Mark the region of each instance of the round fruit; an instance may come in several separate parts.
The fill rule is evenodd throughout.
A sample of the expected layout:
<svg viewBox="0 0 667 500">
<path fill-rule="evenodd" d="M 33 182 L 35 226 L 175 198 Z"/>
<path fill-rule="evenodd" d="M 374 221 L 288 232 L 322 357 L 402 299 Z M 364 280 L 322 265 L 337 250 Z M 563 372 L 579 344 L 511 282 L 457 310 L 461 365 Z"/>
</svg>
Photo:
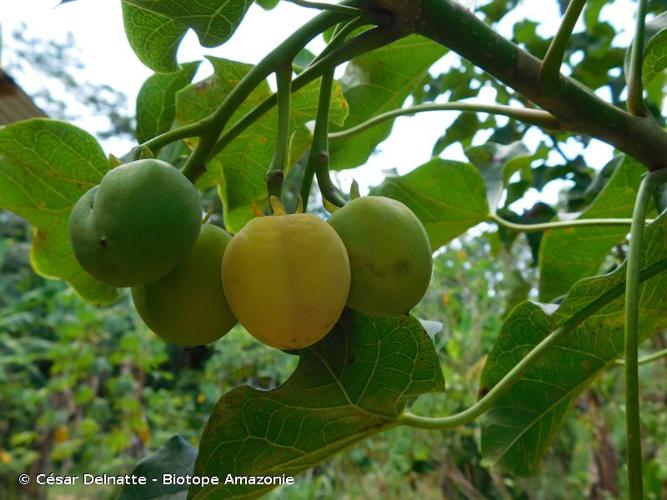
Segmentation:
<svg viewBox="0 0 667 500">
<path fill-rule="evenodd" d="M 202 229 L 194 246 L 179 264 L 165 276 L 155 282 L 132 288 L 132 297 L 137 311 L 148 327 L 164 340 L 171 343 L 183 345 L 201 345 L 213 342 L 228 332 L 236 323 L 236 319 L 230 309 L 224 294 L 220 272 L 220 268 L 224 252 L 232 237 L 215 225 L 205 224 Z"/>
<path fill-rule="evenodd" d="M 393 316 L 406 313 L 420 301 L 429 285 L 432 269 L 432 253 L 426 231 L 420 221 L 409 208 L 396 200 L 377 196 L 369 196 L 356 199 L 334 212 L 328 221 L 344 242 L 350 259 L 351 275 L 351 285 L 347 305 L 353 309 L 372 316 Z"/>
<path fill-rule="evenodd" d="M 222 269 L 224 290 L 232 310 L 238 319 L 251 334 L 265 344 L 287 350 L 304 348 L 320 340 L 334 325 L 344 308 L 350 284 L 349 262 L 343 243 L 332 228 L 316 216 L 309 214 L 290 214 L 254 218 L 232 239 L 224 255 Z"/>
<path fill-rule="evenodd" d="M 179 170 L 165 162 L 152 159 L 145 159 L 118 166 L 105 174 L 99 185 L 92 188 L 83 195 L 75 205 L 70 216 L 69 225 L 70 238 L 74 253 L 81 266 L 94 277 L 106 283 L 119 287 L 142 285 L 158 279 L 168 273 L 194 245 L 200 230 L 202 209 L 199 195 L 196 189 Z"/>
</svg>

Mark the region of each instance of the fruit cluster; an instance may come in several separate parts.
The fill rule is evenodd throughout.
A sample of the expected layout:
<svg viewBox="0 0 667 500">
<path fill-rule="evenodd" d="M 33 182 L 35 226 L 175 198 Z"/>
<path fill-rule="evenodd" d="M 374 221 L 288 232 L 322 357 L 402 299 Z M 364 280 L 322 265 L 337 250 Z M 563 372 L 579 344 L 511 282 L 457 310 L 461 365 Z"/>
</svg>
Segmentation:
<svg viewBox="0 0 667 500">
<path fill-rule="evenodd" d="M 146 159 L 132 162 L 113 169 L 79 199 L 70 216 L 70 237 L 74 253 L 81 266 L 96 279 L 118 287 L 132 287 L 132 298 L 141 318 L 159 336 L 169 342 L 184 345 L 198 345 L 212 342 L 225 334 L 239 321 L 257 339 L 270 346 L 290 350 L 306 347 L 318 341 L 330 331 L 346 306 L 372 316 L 393 316 L 407 313 L 423 296 L 430 280 L 432 264 L 431 251 L 427 235 L 420 221 L 404 204 L 387 198 L 372 196 L 355 199 L 334 213 L 327 223 L 312 214 L 272 215 L 253 219 L 233 238 L 217 226 L 201 223 L 202 208 L 198 192 L 179 170 L 160 160 Z"/>
</svg>

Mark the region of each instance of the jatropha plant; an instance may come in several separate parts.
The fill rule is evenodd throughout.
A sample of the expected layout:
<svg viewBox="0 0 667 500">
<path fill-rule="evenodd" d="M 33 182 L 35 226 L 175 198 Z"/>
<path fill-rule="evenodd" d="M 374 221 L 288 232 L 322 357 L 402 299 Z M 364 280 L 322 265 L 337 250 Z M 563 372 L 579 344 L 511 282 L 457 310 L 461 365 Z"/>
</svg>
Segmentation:
<svg viewBox="0 0 667 500">
<path fill-rule="evenodd" d="M 578 395 L 603 371 L 624 360 L 626 401 L 628 496 L 642 499 L 642 461 L 638 364 L 663 357 L 664 351 L 640 360 L 637 344 L 665 328 L 667 305 L 667 229 L 664 183 L 667 178 L 667 138 L 652 82 L 665 69 L 666 17 L 657 15 L 647 23 L 647 0 L 637 1 L 636 32 L 625 61 L 624 102 L 618 89 L 611 104 L 561 69 L 570 54 L 574 28 L 585 6 L 584 0 L 570 0 L 557 33 L 536 55 L 495 32 L 492 9 L 483 10 L 488 23 L 454 0 L 350 0 L 334 4 L 292 0 L 296 5 L 321 11 L 255 65 L 209 56 L 214 75 L 191 84 L 200 61 L 179 63 L 175 56 L 185 32 L 193 29 L 203 47 L 217 47 L 231 38 L 252 2 L 243 0 L 189 2 L 123 0 L 126 35 L 138 58 L 153 71 L 137 97 L 137 146 L 124 156 L 107 156 L 92 135 L 68 123 L 41 118 L 0 128 L 0 205 L 27 219 L 34 228 L 32 264 L 39 273 L 68 282 L 84 299 L 100 304 L 112 303 L 126 287 L 145 325 L 166 342 L 191 346 L 219 341 L 238 321 L 257 340 L 300 357 L 295 372 L 282 386 L 266 392 L 243 385 L 222 396 L 211 414 L 195 453 L 177 439 L 137 466 L 157 477 L 173 463 L 199 477 L 296 475 L 366 437 L 400 425 L 442 431 L 480 420 L 482 455 L 503 471 L 517 475 L 533 475 Z M 421 393 L 446 393 L 441 365 L 430 336 L 410 312 L 426 293 L 432 273 L 432 253 L 483 221 L 507 235 L 540 235 L 532 243 L 539 275 L 539 300 L 523 300 L 508 313 L 482 369 L 477 403 L 448 417 L 415 415 L 409 407 Z M 538 129 L 557 143 L 570 137 L 602 140 L 618 151 L 601 186 L 576 219 L 511 220 L 507 206 L 539 181 L 532 154 L 519 142 L 528 128 Z M 435 111 L 461 112 L 428 162 L 404 175 L 391 176 L 361 197 L 357 185 L 341 190 L 330 173 L 364 164 L 400 116 Z M 198 482 L 170 487 L 196 498 L 256 497 L 274 487 L 276 482 Z M 434 79 L 428 71 L 450 49 L 465 59 L 465 93 L 448 78 Z M 475 131 L 495 127 L 495 140 L 466 150 L 470 163 L 438 158 L 444 146 L 458 141 L 468 147 Z M 224 228 L 212 224 L 202 210 L 201 195 L 213 188 L 222 201 Z M 629 236 L 626 259 L 605 274 L 599 274 L 606 256 Z M 497 88 L 498 103 L 468 102 L 484 85 Z M 149 496 L 151 486 L 127 486 L 122 495 Z M 305 45 L 323 35 L 327 46 L 315 55 Z M 510 119 L 509 140 L 501 138 L 497 117 Z M 341 81 L 333 78 L 336 67 L 348 64 Z M 449 91 L 450 102 L 426 102 Z M 317 191 L 323 210 L 316 210 L 311 198 Z M 266 79 L 275 74 L 277 91 L 271 91 Z M 277 1 L 256 1 L 269 10 Z"/>
</svg>

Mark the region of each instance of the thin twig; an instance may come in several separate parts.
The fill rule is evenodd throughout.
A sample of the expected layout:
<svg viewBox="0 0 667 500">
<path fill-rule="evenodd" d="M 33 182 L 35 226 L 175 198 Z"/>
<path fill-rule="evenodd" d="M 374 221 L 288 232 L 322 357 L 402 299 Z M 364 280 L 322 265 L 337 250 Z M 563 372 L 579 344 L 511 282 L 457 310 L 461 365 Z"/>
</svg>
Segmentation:
<svg viewBox="0 0 667 500">
<path fill-rule="evenodd" d="M 523 122 L 549 129 L 560 129 L 560 122 L 547 111 L 496 104 L 490 104 L 467 102 L 451 102 L 449 103 L 435 103 L 418 105 L 394 110 L 380 114 L 354 127 L 330 134 L 330 139 L 340 139 L 358 133 L 383 122 L 394 118 L 423 112 L 446 111 L 479 112 L 507 116 Z"/>
<path fill-rule="evenodd" d="M 345 13 L 352 15 L 359 15 L 364 13 L 364 11 L 360 9 L 353 7 L 336 4 L 332 4 L 321 2 L 315 2 L 303 0 L 286 0 L 289 2 L 302 7 Z"/>
</svg>

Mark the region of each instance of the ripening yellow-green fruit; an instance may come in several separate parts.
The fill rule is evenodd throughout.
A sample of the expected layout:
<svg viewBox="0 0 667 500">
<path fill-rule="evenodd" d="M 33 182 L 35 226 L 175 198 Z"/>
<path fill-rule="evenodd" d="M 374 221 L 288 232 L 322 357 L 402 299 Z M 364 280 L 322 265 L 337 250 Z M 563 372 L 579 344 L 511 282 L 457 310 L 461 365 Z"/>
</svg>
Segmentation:
<svg viewBox="0 0 667 500">
<path fill-rule="evenodd" d="M 310 213 L 258 217 L 250 221 L 230 242 L 223 258 L 222 271 L 224 290 L 232 310 L 243 326 L 256 338 L 267 345 L 286 350 L 300 349 L 315 343 L 329 332 L 342 313 L 350 287 L 350 273 L 348 257 L 342 242 L 334 230 L 325 222 Z"/>
<path fill-rule="evenodd" d="M 211 224 L 204 224 L 201 229 L 199 236 L 194 246 L 176 267 L 159 280 L 132 289 L 132 297 L 137 311 L 148 327 L 165 341 L 176 344 L 192 346 L 211 343 L 224 335 L 236 324 L 237 320 L 231 311 L 223 290 L 220 268 L 225 250 L 232 237 L 220 228 Z"/>
<path fill-rule="evenodd" d="M 347 304 L 350 308 L 371 316 L 386 317 L 407 313 L 420 301 L 428 287 L 432 271 L 432 254 L 429 239 L 421 222 L 407 206 L 393 199 L 377 196 L 368 196 L 355 199 L 333 213 L 328 221 L 341 238 L 348 252 L 351 270 L 351 286 Z"/>
</svg>

